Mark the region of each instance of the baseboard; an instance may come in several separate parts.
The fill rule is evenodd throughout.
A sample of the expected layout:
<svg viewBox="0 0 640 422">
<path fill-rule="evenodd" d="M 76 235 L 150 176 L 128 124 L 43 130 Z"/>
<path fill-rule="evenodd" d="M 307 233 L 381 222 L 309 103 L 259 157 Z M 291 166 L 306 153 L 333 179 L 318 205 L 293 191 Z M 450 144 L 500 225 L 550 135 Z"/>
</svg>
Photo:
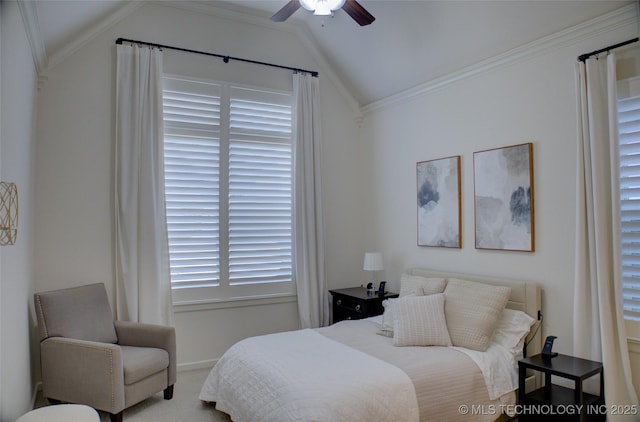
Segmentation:
<svg viewBox="0 0 640 422">
<path fill-rule="evenodd" d="M 194 362 L 182 363 L 177 365 L 177 371 L 179 372 L 196 370 L 203 369 L 210 369 L 217 363 L 218 359 L 209 359 L 211 360 L 206 360 Z"/>
</svg>

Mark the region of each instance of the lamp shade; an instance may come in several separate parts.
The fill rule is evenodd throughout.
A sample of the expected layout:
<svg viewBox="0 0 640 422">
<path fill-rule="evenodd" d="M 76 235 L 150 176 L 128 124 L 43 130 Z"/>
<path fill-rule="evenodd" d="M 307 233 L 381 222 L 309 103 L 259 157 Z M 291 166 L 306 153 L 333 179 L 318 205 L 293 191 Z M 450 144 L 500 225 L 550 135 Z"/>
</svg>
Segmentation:
<svg viewBox="0 0 640 422">
<path fill-rule="evenodd" d="M 378 252 L 367 252 L 365 253 L 363 269 L 369 271 L 378 271 L 383 269 L 382 253 Z"/>
</svg>

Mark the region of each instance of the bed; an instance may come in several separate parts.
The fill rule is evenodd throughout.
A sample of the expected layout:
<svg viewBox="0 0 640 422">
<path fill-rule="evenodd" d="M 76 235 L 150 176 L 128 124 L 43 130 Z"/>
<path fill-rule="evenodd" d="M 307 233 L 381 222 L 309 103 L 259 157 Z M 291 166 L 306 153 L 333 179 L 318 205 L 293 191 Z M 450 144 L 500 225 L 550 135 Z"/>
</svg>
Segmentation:
<svg viewBox="0 0 640 422">
<path fill-rule="evenodd" d="M 525 348 L 528 355 L 538 353 L 541 347 L 540 334 L 535 334 L 542 302 L 538 283 L 454 273 L 447 273 L 415 268 L 406 271 L 401 277 L 400 298 L 386 301 L 384 315 L 357 321 L 343 321 L 328 327 L 272 334 L 245 339 L 232 346 L 218 361 L 203 384 L 200 400 L 216 403 L 216 409 L 228 414 L 234 422 L 257 421 L 435 421 L 495 421 L 512 411 L 516 405 L 517 363 Z"/>
</svg>

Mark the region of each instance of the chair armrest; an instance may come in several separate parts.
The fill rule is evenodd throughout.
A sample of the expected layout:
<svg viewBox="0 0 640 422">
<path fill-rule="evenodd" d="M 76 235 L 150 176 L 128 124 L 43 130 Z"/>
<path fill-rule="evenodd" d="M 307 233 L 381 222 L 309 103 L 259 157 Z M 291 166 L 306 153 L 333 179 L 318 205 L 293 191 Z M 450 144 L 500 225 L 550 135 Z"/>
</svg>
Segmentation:
<svg viewBox="0 0 640 422">
<path fill-rule="evenodd" d="M 40 343 L 43 390 L 44 397 L 55 399 L 65 402 L 86 404 L 97 409 L 116 414 L 125 408 L 123 362 L 121 349 L 117 344 L 103 343 L 59 337 L 50 337 Z"/>
<path fill-rule="evenodd" d="M 118 338 L 118 343 L 122 345 L 142 347 L 153 347 L 163 349 L 168 352 L 169 357 L 168 386 L 175 384 L 176 380 L 176 364 L 177 366 L 175 327 L 124 321 L 115 321 L 115 327 Z"/>
</svg>

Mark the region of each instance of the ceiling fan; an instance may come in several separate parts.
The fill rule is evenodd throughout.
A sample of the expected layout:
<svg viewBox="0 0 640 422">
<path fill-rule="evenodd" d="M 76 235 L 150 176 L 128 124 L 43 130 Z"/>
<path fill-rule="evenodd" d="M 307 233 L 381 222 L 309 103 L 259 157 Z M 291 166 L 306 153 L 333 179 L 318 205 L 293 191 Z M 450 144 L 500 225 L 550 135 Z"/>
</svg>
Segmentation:
<svg viewBox="0 0 640 422">
<path fill-rule="evenodd" d="M 282 22 L 289 18 L 294 12 L 298 10 L 301 6 L 310 11 L 313 11 L 315 15 L 331 15 L 333 11 L 337 10 L 341 8 L 353 19 L 361 26 L 369 25 L 376 19 L 355 0 L 291 0 L 270 18 L 275 22 Z"/>
</svg>

